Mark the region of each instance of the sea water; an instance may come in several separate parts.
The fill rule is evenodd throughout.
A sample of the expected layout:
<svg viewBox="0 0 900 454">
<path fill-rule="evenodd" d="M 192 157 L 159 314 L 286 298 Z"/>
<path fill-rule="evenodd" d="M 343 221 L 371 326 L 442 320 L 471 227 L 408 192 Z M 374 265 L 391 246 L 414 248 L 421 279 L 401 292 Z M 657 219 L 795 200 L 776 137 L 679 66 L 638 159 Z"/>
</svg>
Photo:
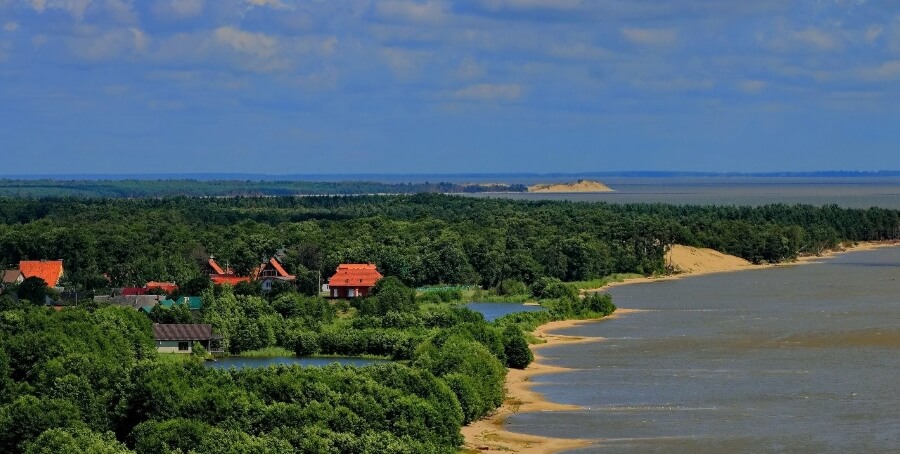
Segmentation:
<svg viewBox="0 0 900 454">
<path fill-rule="evenodd" d="M 605 341 L 542 349 L 546 363 L 578 370 L 535 378 L 535 389 L 551 401 L 583 406 L 579 411 L 516 414 L 507 420 L 509 430 L 553 437 L 598 439 L 602 441 L 579 452 L 641 453 L 646 452 L 900 452 L 900 247 L 844 254 L 821 263 L 711 275 L 619 287 L 610 290 L 618 307 L 645 311 L 565 330 L 559 334 L 606 337 Z"/>
</svg>

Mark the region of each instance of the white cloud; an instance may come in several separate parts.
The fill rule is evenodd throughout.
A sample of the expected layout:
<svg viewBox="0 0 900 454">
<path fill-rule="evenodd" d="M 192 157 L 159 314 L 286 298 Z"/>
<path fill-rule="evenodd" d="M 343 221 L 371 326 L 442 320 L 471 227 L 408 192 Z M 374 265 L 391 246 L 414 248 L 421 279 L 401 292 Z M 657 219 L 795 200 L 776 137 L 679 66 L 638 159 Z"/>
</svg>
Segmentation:
<svg viewBox="0 0 900 454">
<path fill-rule="evenodd" d="M 678 39 L 678 31 L 670 28 L 662 29 L 640 28 L 625 28 L 620 31 L 625 38 L 635 44 L 654 47 L 668 47 L 676 44 Z"/>
<path fill-rule="evenodd" d="M 3 27 L 4 30 L 8 32 L 14 32 L 19 29 L 19 24 L 15 22 L 9 21 L 11 22 L 6 22 Z"/>
<path fill-rule="evenodd" d="M 839 33 L 831 31 L 827 31 L 816 27 L 808 27 L 804 29 L 792 29 L 782 23 L 779 23 L 771 36 L 759 35 L 758 39 L 765 45 L 772 50 L 783 52 L 803 51 L 826 52 L 838 51 L 842 49 L 843 45 Z"/>
<path fill-rule="evenodd" d="M 549 10 L 562 10 L 564 11 L 575 10 L 583 6 L 583 0 L 481 0 L 480 3 L 486 8 L 492 10 L 503 10 L 507 9 L 514 10 L 542 9 Z"/>
<path fill-rule="evenodd" d="M 865 37 L 866 41 L 871 42 L 878 40 L 882 35 L 884 30 L 882 26 L 878 25 L 871 25 L 866 31 Z"/>
<path fill-rule="evenodd" d="M 520 99 L 523 93 L 522 87 L 517 84 L 477 84 L 460 89 L 454 92 L 453 96 L 458 99 L 466 100 L 485 101 L 514 101 Z"/>
<path fill-rule="evenodd" d="M 146 47 L 148 39 L 142 30 L 133 27 L 108 29 L 102 31 L 92 27 L 81 27 L 78 35 L 73 37 L 65 38 L 65 42 L 73 55 L 81 60 L 97 61 L 117 58 L 132 52 L 141 52 Z"/>
<path fill-rule="evenodd" d="M 704 91 L 709 90 L 715 87 L 715 82 L 710 79 L 698 79 L 679 77 L 669 79 L 634 81 L 633 85 L 639 88 L 653 91 L 664 92 L 675 92 Z"/>
<path fill-rule="evenodd" d="M 62 10 L 67 12 L 74 18 L 78 20 L 82 20 L 85 12 L 92 2 L 92 0 L 27 0 L 30 6 L 36 11 L 41 13 L 47 10 Z"/>
<path fill-rule="evenodd" d="M 158 15 L 164 17 L 180 20 L 186 19 L 197 16 L 203 12 L 205 5 L 205 0 L 161 0 L 154 3 L 153 11 Z"/>
<path fill-rule="evenodd" d="M 416 23 L 428 23 L 433 24 L 442 22 L 448 17 L 444 5 L 436 1 L 431 1 L 424 3 L 414 3 L 406 1 L 387 0 L 377 1 L 375 6 L 377 14 L 382 17 L 390 19 L 396 19 Z"/>
<path fill-rule="evenodd" d="M 738 83 L 738 88 L 745 93 L 754 94 L 762 92 L 767 86 L 767 82 L 760 80 L 743 80 Z"/>
<path fill-rule="evenodd" d="M 476 79 L 482 77 L 486 72 L 483 66 L 481 65 L 471 57 L 467 57 L 461 61 L 456 71 L 456 76 L 461 79 L 467 80 Z"/>
<path fill-rule="evenodd" d="M 246 0 L 246 2 L 252 6 L 261 7 L 267 7 L 275 9 L 292 9 L 280 0 Z"/>
<path fill-rule="evenodd" d="M 581 60 L 597 60 L 607 58 L 613 55 L 611 51 L 582 42 L 574 42 L 576 43 L 554 44 L 549 48 L 549 54 L 556 57 L 568 59 Z"/>
<path fill-rule="evenodd" d="M 807 28 L 807 29 L 795 32 L 793 36 L 794 39 L 815 49 L 822 51 L 828 51 L 837 49 L 839 44 L 836 38 L 830 34 L 815 28 Z"/>
<path fill-rule="evenodd" d="M 434 54 L 429 51 L 417 51 L 398 48 L 383 48 L 380 52 L 381 56 L 396 77 L 402 79 L 410 79 L 416 77 L 420 72 L 425 61 Z"/>
<path fill-rule="evenodd" d="M 148 44 L 149 39 L 145 33 L 140 29 L 136 27 L 130 27 L 129 30 L 132 34 L 134 42 L 134 46 L 135 50 L 139 52 L 143 52 L 146 48 Z"/>
<path fill-rule="evenodd" d="M 254 55 L 260 57 L 273 57 L 277 51 L 278 42 L 275 38 L 265 34 L 248 32 L 232 27 L 220 27 L 214 31 L 214 36 L 217 41 L 230 47 L 231 49 L 241 53 Z"/>
<path fill-rule="evenodd" d="M 865 80 L 870 81 L 891 81 L 900 79 L 900 60 L 892 60 L 876 66 L 861 68 L 856 71 L 856 75 Z"/>
</svg>

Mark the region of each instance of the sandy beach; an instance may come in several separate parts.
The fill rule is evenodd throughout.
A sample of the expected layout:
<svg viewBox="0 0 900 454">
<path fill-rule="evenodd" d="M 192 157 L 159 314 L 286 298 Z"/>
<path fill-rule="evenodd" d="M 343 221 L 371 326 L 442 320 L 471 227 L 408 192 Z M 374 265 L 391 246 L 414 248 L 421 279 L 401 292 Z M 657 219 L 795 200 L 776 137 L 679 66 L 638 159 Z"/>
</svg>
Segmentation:
<svg viewBox="0 0 900 454">
<path fill-rule="evenodd" d="M 510 369 L 506 378 L 507 396 L 502 406 L 490 416 L 462 428 L 462 433 L 465 439 L 464 449 L 469 452 L 492 453 L 554 453 L 588 446 L 598 440 L 564 439 L 543 437 L 506 431 L 503 427 L 505 419 L 514 413 L 577 410 L 579 406 L 565 405 L 546 401 L 542 395 L 532 390 L 532 377 L 554 373 L 564 372 L 568 369 L 546 365 L 541 362 L 540 350 L 565 343 L 592 342 L 604 341 L 603 337 L 578 337 L 553 334 L 553 331 L 588 323 L 593 323 L 600 320 L 568 320 L 552 322 L 538 327 L 532 334 L 546 342 L 530 346 L 536 358 L 525 370 Z M 900 246 L 900 242 L 866 242 L 817 255 L 804 256 L 791 263 L 754 265 L 742 259 L 712 250 L 676 245 L 666 255 L 667 265 L 679 273 L 667 276 L 631 279 L 608 285 L 602 288 L 585 290 L 584 292 L 597 292 L 616 286 L 655 282 L 715 273 L 798 265 L 817 262 L 838 254 L 879 248 Z M 614 314 L 601 320 L 614 319 L 640 310 L 619 308 Z"/>
</svg>

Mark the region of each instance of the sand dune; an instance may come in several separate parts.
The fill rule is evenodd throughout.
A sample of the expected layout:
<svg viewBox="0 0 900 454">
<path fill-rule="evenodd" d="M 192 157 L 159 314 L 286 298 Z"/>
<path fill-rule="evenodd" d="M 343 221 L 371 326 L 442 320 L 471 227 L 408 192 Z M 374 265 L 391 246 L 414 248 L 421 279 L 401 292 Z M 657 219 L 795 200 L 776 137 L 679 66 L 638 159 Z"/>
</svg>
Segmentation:
<svg viewBox="0 0 900 454">
<path fill-rule="evenodd" d="M 603 192 L 613 192 L 614 190 L 601 182 L 588 180 L 578 180 L 577 182 L 571 183 L 549 184 L 537 184 L 529 187 L 527 192 L 552 193 Z"/>
<path fill-rule="evenodd" d="M 731 271 L 753 266 L 750 262 L 744 259 L 734 256 L 722 253 L 712 249 L 704 248 L 698 248 L 681 245 L 673 245 L 666 254 L 665 260 L 668 267 L 677 273 L 704 273 L 724 271 Z"/>
</svg>

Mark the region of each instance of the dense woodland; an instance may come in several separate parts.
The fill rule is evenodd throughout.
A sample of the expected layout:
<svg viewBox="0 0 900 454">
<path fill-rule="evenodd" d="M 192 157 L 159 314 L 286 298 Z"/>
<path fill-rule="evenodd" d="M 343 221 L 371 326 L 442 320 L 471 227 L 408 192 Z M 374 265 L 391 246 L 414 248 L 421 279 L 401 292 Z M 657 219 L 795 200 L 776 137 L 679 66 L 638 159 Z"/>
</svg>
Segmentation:
<svg viewBox="0 0 900 454">
<path fill-rule="evenodd" d="M 90 290 L 111 286 L 142 285 L 149 280 L 172 280 L 182 283 L 198 276 L 201 260 L 211 254 L 240 273 L 246 273 L 277 251 L 283 251 L 286 268 L 303 280 L 318 282 L 319 272 L 326 280 L 340 262 L 374 262 L 385 275 L 396 276 L 409 286 L 444 283 L 494 287 L 507 278 L 530 283 L 541 277 L 554 277 L 566 281 L 587 280 L 612 273 L 664 273 L 664 250 L 674 243 L 709 247 L 759 263 L 789 260 L 804 252 L 818 252 L 846 241 L 896 239 L 900 234 L 898 210 L 776 205 L 755 207 L 628 205 L 492 200 L 429 194 L 407 196 L 354 196 L 196 199 L 183 197 L 163 199 L 0 199 L 0 266 L 14 267 L 20 259 L 64 259 L 67 276 L 66 287 Z"/>
<path fill-rule="evenodd" d="M 549 320 L 603 317 L 616 309 L 607 295 L 581 296 L 567 281 L 589 280 L 617 272 L 649 274 L 665 272 L 664 251 L 673 243 L 712 247 L 759 262 L 776 262 L 834 247 L 843 241 L 896 239 L 900 234 L 900 219 L 896 210 L 776 205 L 753 208 L 522 202 L 423 194 L 406 196 L 192 199 L 0 199 L 0 266 L 15 266 L 19 259 L 63 258 L 67 275 L 62 285 L 81 291 L 79 305 L 58 311 L 28 301 L 33 289 L 0 295 L 0 452 L 54 453 L 59 452 L 136 453 L 455 452 L 461 443 L 460 426 L 490 413 L 503 401 L 506 368 L 523 368 L 532 361 L 525 332 Z M 276 347 L 304 355 L 368 355 L 393 359 L 394 363 L 359 368 L 335 366 L 320 368 L 281 367 L 224 371 L 204 367 L 201 352 L 184 362 L 155 352 L 151 323 L 211 323 L 231 354 Z M 186 293 L 202 295 L 202 310 L 154 308 L 149 316 L 129 308 L 109 307 L 83 298 L 112 286 L 144 284 L 148 280 L 176 280 Z M 279 250 L 289 271 L 299 276 L 297 285 L 261 296 L 254 286 L 218 287 L 200 276 L 199 263 L 210 254 L 245 273 Z M 412 286 L 439 284 L 478 284 L 491 296 L 538 298 L 547 311 L 511 315 L 489 323 L 479 314 L 453 304 L 462 298 L 458 289 L 416 294 Z M 374 262 L 385 275 L 369 298 L 337 303 L 314 296 L 320 272 L 326 278 L 339 262 Z"/>
<path fill-rule="evenodd" d="M 280 196 L 378 194 L 451 193 L 508 192 L 526 192 L 528 187 L 520 184 L 465 184 L 444 182 L 434 183 L 390 183 L 371 181 L 339 181 L 329 182 L 315 181 L 217 180 L 172 179 L 160 180 L 117 179 L 113 180 L 28 180 L 0 179 L 0 196 L 27 198 L 48 197 L 120 197 L 124 198 L 181 196 L 202 197 L 263 196 Z"/>
</svg>

